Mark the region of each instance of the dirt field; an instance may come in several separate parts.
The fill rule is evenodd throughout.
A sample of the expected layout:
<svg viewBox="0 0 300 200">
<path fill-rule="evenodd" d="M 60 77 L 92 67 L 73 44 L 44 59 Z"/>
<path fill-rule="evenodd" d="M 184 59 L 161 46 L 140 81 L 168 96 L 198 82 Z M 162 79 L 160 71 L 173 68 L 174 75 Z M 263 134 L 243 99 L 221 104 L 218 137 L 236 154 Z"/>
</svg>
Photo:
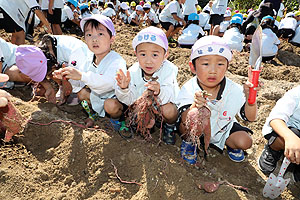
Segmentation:
<svg viewBox="0 0 300 200">
<path fill-rule="evenodd" d="M 158 134 L 154 134 L 154 143 L 148 143 L 138 137 L 128 141 L 121 138 L 111 127 L 107 118 L 96 121 L 100 128 L 99 130 L 89 130 L 65 123 L 55 123 L 45 126 L 32 124 L 28 122 L 23 132 L 15 136 L 10 144 L 0 144 L 0 199 L 4 200 L 19 199 L 156 199 L 197 199 L 206 200 L 263 199 L 262 192 L 266 178 L 257 168 L 257 159 L 263 148 L 265 141 L 262 136 L 261 130 L 266 118 L 278 99 L 288 90 L 298 85 L 300 74 L 300 49 L 283 42 L 273 64 L 265 64 L 261 74 L 261 80 L 265 83 L 258 96 L 259 114 L 257 121 L 250 123 L 241 123 L 254 130 L 253 141 L 253 147 L 247 151 L 247 159 L 241 163 L 235 163 L 230 160 L 225 151 L 222 155 L 213 149 L 209 149 L 208 161 L 204 161 L 201 153 L 202 165 L 199 169 L 180 160 L 180 148 L 181 140 L 178 136 L 176 145 L 170 146 L 163 144 L 157 146 Z M 16 98 L 13 99 L 17 107 L 28 120 L 44 124 L 48 123 L 53 120 L 62 120 L 83 123 L 86 116 L 80 106 L 56 106 L 46 102 L 44 98 L 30 103 L 31 88 L 28 86 L 8 91 Z M 116 27 L 117 33 L 116 41 L 113 46 L 114 50 L 122 55 L 129 68 L 136 60 L 130 42 L 140 29 L 123 26 Z M 179 67 L 178 79 L 180 86 L 192 76 L 188 65 L 190 50 L 175 48 L 170 50 L 170 55 L 168 59 Z M 249 53 L 234 53 L 234 58 L 229 67 L 228 77 L 239 83 L 246 79 Z M 217 181 L 226 180 L 233 184 L 247 187 L 250 192 L 246 193 L 222 184 L 215 193 L 207 193 L 198 189 L 197 185 L 209 181 Z M 291 183 L 279 199 L 300 199 L 300 184 Z M 136 182 L 137 184 L 123 184 L 117 178 L 117 173 L 123 180 Z M 0 36 L 9 41 L 9 35 L 1 31 Z M 35 40 L 39 39 L 39 35 L 35 35 Z"/>
</svg>

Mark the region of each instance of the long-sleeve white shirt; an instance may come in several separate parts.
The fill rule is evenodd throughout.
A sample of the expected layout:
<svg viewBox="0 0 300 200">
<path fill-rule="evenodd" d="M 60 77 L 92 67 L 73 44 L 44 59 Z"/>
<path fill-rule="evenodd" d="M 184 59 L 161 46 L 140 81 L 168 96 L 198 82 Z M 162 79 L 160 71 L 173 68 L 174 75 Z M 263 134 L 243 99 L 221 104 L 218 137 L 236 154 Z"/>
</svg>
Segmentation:
<svg viewBox="0 0 300 200">
<path fill-rule="evenodd" d="M 161 105 L 171 102 L 175 103 L 175 100 L 179 90 L 177 79 L 178 68 L 174 64 L 167 60 L 165 60 L 159 70 L 156 71 L 151 77 L 158 77 L 158 81 L 160 84 L 160 92 L 158 96 L 161 102 Z M 127 105 L 133 104 L 143 93 L 147 89 L 144 85 L 148 82 L 143 77 L 142 70 L 138 62 L 129 68 L 131 79 L 130 83 L 127 89 L 121 89 L 119 86 L 115 85 L 115 92 L 118 100 Z"/>
<path fill-rule="evenodd" d="M 226 43 L 231 49 L 232 50 L 242 51 L 243 47 L 243 45 L 244 35 L 240 33 L 240 32 L 236 26 L 225 31 L 223 37 Z"/>
<path fill-rule="evenodd" d="M 273 131 L 272 127 L 270 126 L 270 122 L 274 119 L 280 119 L 284 121 L 287 125 L 289 127 L 300 129 L 300 86 L 298 86 L 288 91 L 282 98 L 278 100 L 275 106 L 270 113 L 268 118 L 267 118 L 262 130 L 262 134 L 265 136 Z"/>
</svg>

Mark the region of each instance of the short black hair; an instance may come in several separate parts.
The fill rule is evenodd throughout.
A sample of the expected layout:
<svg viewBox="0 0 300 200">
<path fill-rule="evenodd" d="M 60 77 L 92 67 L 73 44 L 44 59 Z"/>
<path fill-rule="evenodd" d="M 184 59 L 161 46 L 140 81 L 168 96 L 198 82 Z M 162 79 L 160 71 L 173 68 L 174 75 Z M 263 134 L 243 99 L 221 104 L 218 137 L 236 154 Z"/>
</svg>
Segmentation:
<svg viewBox="0 0 300 200">
<path fill-rule="evenodd" d="M 100 23 L 96 20 L 94 19 L 90 19 L 89 21 L 88 19 L 84 25 L 84 28 L 83 29 L 85 34 L 86 27 L 91 24 L 92 29 L 93 28 L 97 28 L 101 23 Z M 111 39 L 112 36 L 112 32 L 106 27 L 105 27 L 107 30 L 110 36 Z"/>
</svg>

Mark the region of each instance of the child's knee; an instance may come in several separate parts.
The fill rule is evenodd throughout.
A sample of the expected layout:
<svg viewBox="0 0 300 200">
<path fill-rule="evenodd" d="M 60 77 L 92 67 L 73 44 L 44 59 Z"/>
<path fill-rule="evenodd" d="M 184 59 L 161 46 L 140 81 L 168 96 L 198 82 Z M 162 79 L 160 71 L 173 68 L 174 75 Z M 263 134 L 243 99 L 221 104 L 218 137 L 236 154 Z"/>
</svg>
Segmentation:
<svg viewBox="0 0 300 200">
<path fill-rule="evenodd" d="M 252 147 L 252 143 L 253 143 L 252 139 L 248 133 L 245 133 L 245 136 L 240 138 L 239 143 L 240 149 L 241 149 L 245 150 L 250 148 Z"/>
<path fill-rule="evenodd" d="M 121 108 L 122 110 L 122 105 L 119 103 L 117 99 L 106 99 L 104 103 L 104 110 L 109 114 L 113 114 L 117 113 Z"/>
<path fill-rule="evenodd" d="M 91 92 L 87 91 L 88 90 L 84 88 L 80 90 L 77 94 L 80 101 L 86 100 L 87 101 L 91 100 L 90 99 L 90 93 Z"/>
<path fill-rule="evenodd" d="M 164 118 L 168 120 L 177 119 L 178 113 L 176 106 L 172 103 L 168 103 L 162 106 L 161 107 L 163 115 Z"/>
</svg>

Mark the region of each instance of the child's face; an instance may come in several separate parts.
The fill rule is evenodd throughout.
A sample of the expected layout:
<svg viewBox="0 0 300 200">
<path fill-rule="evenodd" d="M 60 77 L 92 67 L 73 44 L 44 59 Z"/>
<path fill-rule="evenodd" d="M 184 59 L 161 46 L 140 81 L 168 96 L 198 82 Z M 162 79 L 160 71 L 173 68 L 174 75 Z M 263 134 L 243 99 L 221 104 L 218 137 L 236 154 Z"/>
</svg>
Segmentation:
<svg viewBox="0 0 300 200">
<path fill-rule="evenodd" d="M 151 76 L 159 69 L 163 61 L 167 58 L 167 54 L 166 54 L 164 49 L 160 46 L 156 44 L 150 43 L 142 43 L 138 45 L 135 52 L 139 63 L 146 75 Z"/>
<path fill-rule="evenodd" d="M 135 6 L 131 6 L 131 10 L 135 10 L 136 7 Z"/>
<path fill-rule="evenodd" d="M 205 55 L 207 56 L 202 56 L 198 57 L 195 61 L 195 67 L 190 61 L 190 65 L 192 72 L 196 74 L 199 81 L 203 89 L 212 88 L 216 88 L 223 79 L 227 70 L 228 62 L 226 58 L 222 56 L 216 55 Z"/>
<path fill-rule="evenodd" d="M 89 23 L 85 29 L 85 40 L 89 49 L 96 55 L 99 55 L 108 53 L 110 51 L 110 47 L 114 40 L 114 37 L 110 37 L 110 35 L 106 27 L 101 24 L 98 25 L 98 27 L 92 27 L 91 23 L 90 25 Z"/>
</svg>

